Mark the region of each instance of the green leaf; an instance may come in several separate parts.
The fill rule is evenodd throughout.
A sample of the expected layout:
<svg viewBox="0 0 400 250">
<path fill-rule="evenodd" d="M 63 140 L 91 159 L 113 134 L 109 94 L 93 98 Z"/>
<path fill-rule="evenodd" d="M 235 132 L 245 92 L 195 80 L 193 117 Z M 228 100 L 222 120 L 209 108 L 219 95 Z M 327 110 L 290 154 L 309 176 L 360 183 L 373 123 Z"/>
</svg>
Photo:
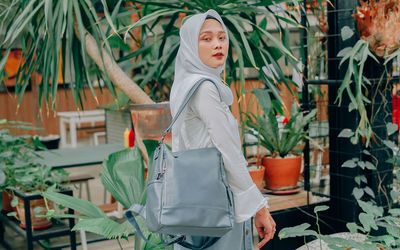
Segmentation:
<svg viewBox="0 0 400 250">
<path fill-rule="evenodd" d="M 339 134 L 338 137 L 347 138 L 348 138 L 354 135 L 354 132 L 349 129 L 345 128 L 347 129 L 343 129 Z"/>
<path fill-rule="evenodd" d="M 363 196 L 364 192 L 364 190 L 359 188 L 354 188 L 353 190 L 353 194 L 356 200 L 358 200 Z"/>
<path fill-rule="evenodd" d="M 1 168 L 0 170 L 0 186 L 3 186 L 5 184 L 6 180 L 6 176 L 3 170 Z"/>
<path fill-rule="evenodd" d="M 364 229 L 356 224 L 357 223 L 351 222 L 353 223 L 347 223 L 346 226 L 352 234 L 353 233 L 357 233 L 358 231 L 359 230 L 364 231 Z"/>
<path fill-rule="evenodd" d="M 75 231 L 82 229 L 82 230 L 102 235 L 110 239 L 113 238 L 127 238 L 129 234 L 134 232 L 135 230 L 131 224 L 127 221 L 121 224 L 107 217 L 103 218 L 98 218 L 82 219 L 76 224 L 72 230 Z"/>
<path fill-rule="evenodd" d="M 45 191 L 47 192 L 42 193 L 42 196 L 57 203 L 65 207 L 71 208 L 91 218 L 96 218 L 107 217 L 107 216 L 99 207 L 92 203 L 86 200 L 79 199 L 71 196 L 59 193 L 49 190 Z"/>
<path fill-rule="evenodd" d="M 344 41 L 350 38 L 354 35 L 354 33 L 352 29 L 349 28 L 351 27 L 345 26 L 341 29 L 341 36 L 343 41 Z"/>
<path fill-rule="evenodd" d="M 376 166 L 374 166 L 371 162 L 367 161 L 365 161 L 365 167 L 370 170 L 376 170 Z"/>
<path fill-rule="evenodd" d="M 240 26 L 244 24 L 239 24 L 239 23 L 235 18 L 235 16 L 225 15 L 225 16 L 233 25 L 236 29 L 237 33 L 239 33 L 247 55 L 249 59 L 253 66 L 253 67 L 257 67 L 254 58 L 253 54 L 247 39 L 245 35 L 245 30 Z"/>
<path fill-rule="evenodd" d="M 400 208 L 393 208 L 395 209 L 390 209 L 388 212 L 394 216 L 400 216 Z"/>
<path fill-rule="evenodd" d="M 371 229 L 372 228 L 376 230 L 378 229 L 378 225 L 377 227 L 375 220 L 374 222 L 374 218 L 372 214 L 362 213 L 359 214 L 359 219 L 365 230 L 365 231 L 369 232 Z"/>
<path fill-rule="evenodd" d="M 119 36 L 118 32 L 111 17 L 106 0 L 101 0 L 101 2 L 103 6 L 104 14 L 108 23 L 109 24 L 116 35 Z"/>
<path fill-rule="evenodd" d="M 371 155 L 371 153 L 369 151 L 364 149 L 362 152 L 363 152 L 363 154 L 367 155 Z"/>
<path fill-rule="evenodd" d="M 19 203 L 17 195 L 16 197 L 15 195 L 11 201 L 11 203 L 10 203 L 12 207 L 16 207 L 18 204 Z"/>
<path fill-rule="evenodd" d="M 348 58 L 348 57 L 352 50 L 352 47 L 347 47 L 343 49 L 338 52 L 337 57 L 344 57 Z"/>
<path fill-rule="evenodd" d="M 328 210 L 329 208 L 329 206 L 323 205 L 321 206 L 316 206 L 314 209 L 314 213 L 319 213 L 317 212 Z"/>
<path fill-rule="evenodd" d="M 345 161 L 342 165 L 342 167 L 355 168 L 357 165 L 355 161 L 353 160 L 349 160 Z"/>
<path fill-rule="evenodd" d="M 278 235 L 280 239 L 288 238 L 292 237 L 305 236 L 309 236 L 314 235 L 312 236 L 317 236 L 317 234 L 315 231 L 311 230 L 307 230 L 310 226 L 311 225 L 307 223 L 303 223 L 303 224 L 292 227 L 288 227 L 281 229 Z"/>
<path fill-rule="evenodd" d="M 370 187 L 369 188 L 368 186 L 364 188 L 365 193 L 369 194 L 372 198 L 375 198 L 375 195 L 373 191 Z"/>
<path fill-rule="evenodd" d="M 272 107 L 272 104 L 270 96 L 270 90 L 266 89 L 256 88 L 254 88 L 252 92 L 255 94 L 259 104 L 261 107 L 264 113 L 266 114 L 270 112 Z"/>
<path fill-rule="evenodd" d="M 348 107 L 348 112 L 352 112 L 353 110 L 357 110 L 358 108 L 354 103 L 350 103 Z"/>
<path fill-rule="evenodd" d="M 357 200 L 357 201 L 359 205 L 365 213 L 371 214 L 376 217 L 381 217 L 383 214 L 383 208 L 381 207 L 379 207 L 370 203 L 359 200 Z"/>
<path fill-rule="evenodd" d="M 17 212 L 10 212 L 6 214 L 8 215 L 6 216 L 15 217 L 17 216 Z"/>
<path fill-rule="evenodd" d="M 390 235 L 383 235 L 379 237 L 376 238 L 379 238 L 375 240 L 377 240 L 384 241 L 387 246 L 395 245 L 395 241 L 396 242 L 394 237 L 398 238 L 400 234 L 400 230 L 399 227 L 391 226 L 387 226 L 385 227 L 387 231 Z"/>
<path fill-rule="evenodd" d="M 393 150 L 393 149 L 397 148 L 397 147 L 393 141 L 385 140 L 382 142 L 389 148 Z"/>
<path fill-rule="evenodd" d="M 360 185 L 361 183 L 361 181 L 360 176 L 356 176 L 354 179 L 357 184 Z"/>
<path fill-rule="evenodd" d="M 101 170 L 101 180 L 105 188 L 110 192 L 113 197 L 125 207 L 129 207 L 134 203 L 141 204 L 145 189 L 144 170 L 143 160 L 140 151 L 137 147 L 133 147 L 122 150 L 109 155 L 108 159 L 104 161 Z"/>
<path fill-rule="evenodd" d="M 390 123 L 386 123 L 387 134 L 389 135 L 389 136 L 398 131 L 398 128 L 397 124 Z"/>
<path fill-rule="evenodd" d="M 177 12 L 186 12 L 180 9 L 170 10 L 172 9 L 161 9 L 145 16 L 136 22 L 123 29 L 118 31 L 119 32 L 123 31 L 124 33 L 125 31 L 125 37 L 127 36 L 127 32 L 128 32 L 132 29 L 145 25 L 161 16 L 168 16 L 173 14 Z"/>
</svg>

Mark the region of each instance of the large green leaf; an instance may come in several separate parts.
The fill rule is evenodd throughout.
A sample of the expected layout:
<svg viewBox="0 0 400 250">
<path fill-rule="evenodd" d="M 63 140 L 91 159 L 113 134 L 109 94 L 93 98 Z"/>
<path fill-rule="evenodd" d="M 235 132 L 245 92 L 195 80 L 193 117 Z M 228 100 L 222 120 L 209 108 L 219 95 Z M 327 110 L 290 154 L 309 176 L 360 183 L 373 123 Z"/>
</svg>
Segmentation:
<svg viewBox="0 0 400 250">
<path fill-rule="evenodd" d="M 272 102 L 270 97 L 270 93 L 271 91 L 267 89 L 256 88 L 252 91 L 256 96 L 256 97 L 258 100 L 258 102 L 262 109 L 265 114 L 269 113 L 272 107 Z"/>
<path fill-rule="evenodd" d="M 107 216 L 99 207 L 92 203 L 86 200 L 79 199 L 74 197 L 49 190 L 48 190 L 43 193 L 42 192 L 43 198 L 44 197 L 55 202 L 56 203 L 66 207 L 74 209 L 76 211 L 81 213 L 90 218 L 106 218 Z"/>
<path fill-rule="evenodd" d="M 123 206 L 128 208 L 135 203 L 139 204 L 142 203 L 145 188 L 144 171 L 144 165 L 140 151 L 137 146 L 132 148 L 128 148 L 121 151 L 110 154 L 107 160 L 103 163 L 101 171 L 101 179 L 104 186 L 118 202 L 120 202 Z"/>
<path fill-rule="evenodd" d="M 104 218 L 94 218 L 80 219 L 73 228 L 72 230 L 82 230 L 102 235 L 110 239 L 113 238 L 123 238 L 127 239 L 130 234 L 135 232 L 135 230 L 131 224 L 127 220 L 121 224 L 107 217 Z"/>
<path fill-rule="evenodd" d="M 310 226 L 311 225 L 307 223 L 303 223 L 303 224 L 292 227 L 287 227 L 281 230 L 278 235 L 280 239 L 288 238 L 292 237 L 307 236 L 317 236 L 317 234 L 315 231 L 308 229 Z"/>
</svg>

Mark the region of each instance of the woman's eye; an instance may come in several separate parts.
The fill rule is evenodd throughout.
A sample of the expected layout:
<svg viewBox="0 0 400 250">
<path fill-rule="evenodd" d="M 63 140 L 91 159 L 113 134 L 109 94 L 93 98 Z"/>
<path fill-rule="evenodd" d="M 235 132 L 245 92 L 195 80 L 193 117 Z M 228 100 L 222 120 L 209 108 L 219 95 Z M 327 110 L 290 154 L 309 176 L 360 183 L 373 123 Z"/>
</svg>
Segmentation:
<svg viewBox="0 0 400 250">
<path fill-rule="evenodd" d="M 208 37 L 205 37 L 204 39 L 205 41 L 209 41 L 212 40 Z"/>
<path fill-rule="evenodd" d="M 220 37 L 219 40 L 223 40 L 221 41 L 225 40 L 225 37 Z"/>
</svg>

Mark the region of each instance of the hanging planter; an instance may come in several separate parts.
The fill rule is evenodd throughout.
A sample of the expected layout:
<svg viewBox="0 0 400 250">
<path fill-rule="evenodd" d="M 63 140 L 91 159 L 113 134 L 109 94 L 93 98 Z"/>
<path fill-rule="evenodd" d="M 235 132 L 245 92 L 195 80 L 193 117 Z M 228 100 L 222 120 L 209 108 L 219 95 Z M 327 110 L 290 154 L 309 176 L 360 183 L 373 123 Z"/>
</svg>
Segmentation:
<svg viewBox="0 0 400 250">
<path fill-rule="evenodd" d="M 357 29 L 359 33 L 360 39 L 369 42 L 369 47 L 377 56 L 382 57 L 389 55 L 395 51 L 400 47 L 400 4 L 398 0 L 394 0 L 378 1 L 372 0 L 370 1 L 360 1 L 361 6 L 357 8 L 357 13 L 352 15 L 357 20 Z"/>
</svg>

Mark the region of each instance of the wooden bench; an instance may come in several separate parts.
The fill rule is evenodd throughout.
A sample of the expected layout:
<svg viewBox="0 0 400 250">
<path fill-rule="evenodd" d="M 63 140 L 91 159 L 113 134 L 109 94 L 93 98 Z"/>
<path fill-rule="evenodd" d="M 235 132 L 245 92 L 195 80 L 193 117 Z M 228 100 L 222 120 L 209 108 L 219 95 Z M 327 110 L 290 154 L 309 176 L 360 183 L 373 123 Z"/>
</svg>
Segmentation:
<svg viewBox="0 0 400 250">
<path fill-rule="evenodd" d="M 87 200 L 91 201 L 91 197 L 89 187 L 89 180 L 91 180 L 95 178 L 95 177 L 88 174 L 80 174 L 82 175 L 77 175 L 69 176 L 65 181 L 64 179 L 63 184 L 79 184 L 79 193 L 78 197 L 81 198 L 82 198 L 82 184 L 85 184 L 86 188 L 87 198 Z"/>
</svg>

